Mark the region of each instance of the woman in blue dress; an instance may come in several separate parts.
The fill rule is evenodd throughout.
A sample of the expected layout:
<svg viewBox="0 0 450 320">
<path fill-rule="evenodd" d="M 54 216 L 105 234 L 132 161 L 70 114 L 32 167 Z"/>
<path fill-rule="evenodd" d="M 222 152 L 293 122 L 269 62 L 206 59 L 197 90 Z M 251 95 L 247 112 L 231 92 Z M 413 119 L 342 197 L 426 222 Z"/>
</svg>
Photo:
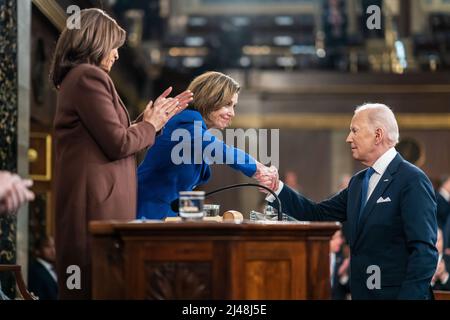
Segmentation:
<svg viewBox="0 0 450 320">
<path fill-rule="evenodd" d="M 162 132 L 151 149 L 149 149 L 144 160 L 138 168 L 138 201 L 137 218 L 162 219 L 178 215 L 171 208 L 171 202 L 178 198 L 179 191 L 192 191 L 195 187 L 207 182 L 211 174 L 209 163 L 225 163 L 249 177 L 259 178 L 266 175 L 269 169 L 241 150 L 227 145 L 212 134 L 209 129 L 223 129 L 229 126 L 234 116 L 234 108 L 237 103 L 240 87 L 238 83 L 230 77 L 219 72 L 207 72 L 193 79 L 188 89 L 194 93 L 192 106 L 176 115 L 167 123 Z"/>
</svg>

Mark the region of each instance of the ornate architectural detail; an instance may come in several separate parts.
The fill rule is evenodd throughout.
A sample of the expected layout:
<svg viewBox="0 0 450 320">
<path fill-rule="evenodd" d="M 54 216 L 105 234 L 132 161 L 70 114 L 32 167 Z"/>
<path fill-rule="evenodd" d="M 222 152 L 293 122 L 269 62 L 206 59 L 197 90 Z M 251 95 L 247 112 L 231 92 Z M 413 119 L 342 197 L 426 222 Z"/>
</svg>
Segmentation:
<svg viewBox="0 0 450 320">
<path fill-rule="evenodd" d="M 16 171 L 17 161 L 17 80 L 17 18 L 16 1 L 8 0 L 0 0 L 0 34 L 0 50 L 1 54 L 0 75 L 0 169 L 5 170 Z"/>
<path fill-rule="evenodd" d="M 17 171 L 17 133 L 18 107 L 17 102 L 18 97 L 17 76 L 17 2 L 13 0 L 0 0 L 0 50 L 1 54 L 0 75 L 0 170 Z M 0 264 L 10 264 L 15 263 L 16 257 L 15 239 L 16 233 L 16 218 L 12 216 L 0 217 Z M 15 283 L 13 275 L 7 272 L 0 274 L 0 279 L 3 291 L 12 298 L 15 295 L 14 284 Z"/>
<path fill-rule="evenodd" d="M 147 282 L 146 295 L 148 299 L 162 300 L 165 299 L 209 299 L 211 296 L 211 264 L 207 262 L 163 262 L 161 263 L 146 263 L 145 270 L 147 277 Z"/>
</svg>

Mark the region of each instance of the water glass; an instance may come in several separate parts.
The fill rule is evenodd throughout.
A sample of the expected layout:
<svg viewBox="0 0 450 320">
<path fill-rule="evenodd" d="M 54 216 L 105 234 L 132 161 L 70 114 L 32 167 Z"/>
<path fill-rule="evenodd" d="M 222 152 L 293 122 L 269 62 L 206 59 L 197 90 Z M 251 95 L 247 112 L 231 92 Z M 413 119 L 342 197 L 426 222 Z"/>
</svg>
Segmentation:
<svg viewBox="0 0 450 320">
<path fill-rule="evenodd" d="M 179 194 L 179 214 L 182 219 L 187 220 L 199 220 L 203 219 L 204 215 L 204 205 L 205 191 L 180 191 Z"/>
<path fill-rule="evenodd" d="M 220 205 L 216 204 L 204 204 L 203 209 L 204 207 L 205 217 L 210 217 L 219 216 L 220 209 Z"/>
</svg>

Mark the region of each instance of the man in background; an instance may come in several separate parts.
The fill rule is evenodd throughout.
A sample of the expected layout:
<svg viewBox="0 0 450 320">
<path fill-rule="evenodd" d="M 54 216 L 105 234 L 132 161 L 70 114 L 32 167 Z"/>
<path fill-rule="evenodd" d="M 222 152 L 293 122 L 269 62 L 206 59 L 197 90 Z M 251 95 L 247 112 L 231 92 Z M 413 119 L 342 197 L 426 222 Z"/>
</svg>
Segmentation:
<svg viewBox="0 0 450 320">
<path fill-rule="evenodd" d="M 443 251 L 447 250 L 450 246 L 450 175 L 443 178 L 439 188 L 436 192 L 437 204 L 437 212 L 438 226 L 442 229 L 443 233 Z"/>
<path fill-rule="evenodd" d="M 344 250 L 345 239 L 344 238 L 341 230 L 337 230 L 330 240 L 330 269 L 331 291 L 331 298 L 334 300 L 346 300 L 349 293 L 348 282 L 349 284 L 349 258 L 346 254 Z"/>
<path fill-rule="evenodd" d="M 49 236 L 47 236 L 35 242 L 35 259 L 30 264 L 28 271 L 28 289 L 41 300 L 57 300 L 57 277 L 54 266 L 55 260 L 55 244 L 53 238 Z"/>
<path fill-rule="evenodd" d="M 431 282 L 433 290 L 450 291 L 450 278 L 449 271 L 450 261 L 450 257 L 444 253 L 443 235 L 441 229 L 438 229 L 438 237 L 436 245 L 439 254 L 438 265 L 435 273 L 433 277 Z"/>
</svg>

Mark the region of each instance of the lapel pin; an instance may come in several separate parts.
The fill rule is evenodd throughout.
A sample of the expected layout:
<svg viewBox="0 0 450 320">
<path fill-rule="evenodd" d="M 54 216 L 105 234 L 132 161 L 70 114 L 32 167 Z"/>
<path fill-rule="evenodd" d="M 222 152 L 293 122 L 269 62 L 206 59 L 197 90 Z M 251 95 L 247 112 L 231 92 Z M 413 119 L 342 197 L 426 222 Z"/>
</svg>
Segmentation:
<svg viewBox="0 0 450 320">
<path fill-rule="evenodd" d="M 388 182 L 389 180 L 390 179 L 385 179 L 384 182 Z"/>
</svg>

